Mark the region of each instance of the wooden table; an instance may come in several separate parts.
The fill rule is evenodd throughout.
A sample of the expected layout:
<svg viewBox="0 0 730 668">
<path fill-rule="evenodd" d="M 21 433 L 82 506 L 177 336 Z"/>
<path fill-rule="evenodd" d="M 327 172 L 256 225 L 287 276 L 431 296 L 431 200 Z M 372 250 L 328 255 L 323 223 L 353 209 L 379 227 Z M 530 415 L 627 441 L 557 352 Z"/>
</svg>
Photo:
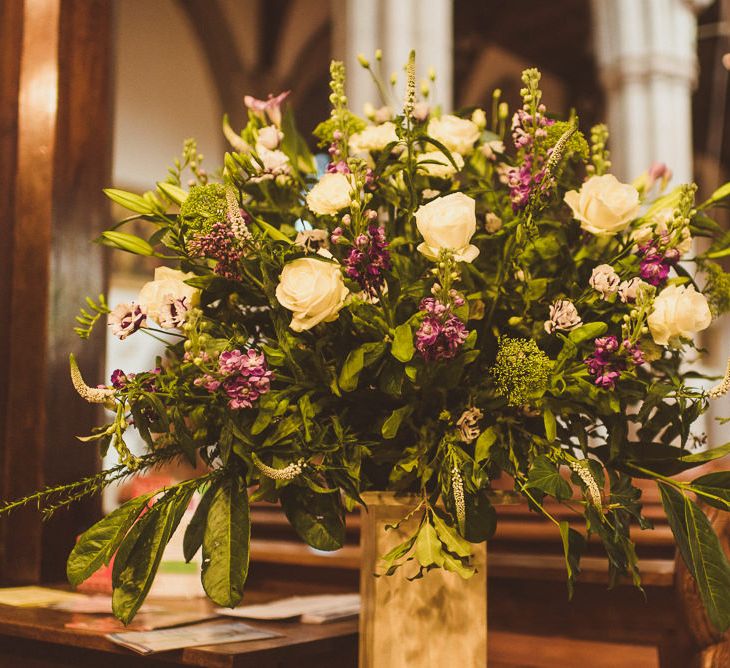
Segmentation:
<svg viewBox="0 0 730 668">
<path fill-rule="evenodd" d="M 307 625 L 294 622 L 262 623 L 251 622 L 251 626 L 280 633 L 281 637 L 256 641 L 190 648 L 146 656 L 141 656 L 114 644 L 98 632 L 68 629 L 63 625 L 79 615 L 41 608 L 23 608 L 0 605 L 0 668 L 49 668 L 53 667 L 84 668 L 169 668 L 173 666 L 194 666 L 202 668 L 322 668 L 328 666 L 355 668 L 357 664 L 357 620 L 318 625 Z M 200 600 L 192 602 L 159 602 L 167 607 L 208 609 L 210 603 Z M 257 603 L 271 598 L 270 594 L 246 592 L 247 603 Z"/>
</svg>

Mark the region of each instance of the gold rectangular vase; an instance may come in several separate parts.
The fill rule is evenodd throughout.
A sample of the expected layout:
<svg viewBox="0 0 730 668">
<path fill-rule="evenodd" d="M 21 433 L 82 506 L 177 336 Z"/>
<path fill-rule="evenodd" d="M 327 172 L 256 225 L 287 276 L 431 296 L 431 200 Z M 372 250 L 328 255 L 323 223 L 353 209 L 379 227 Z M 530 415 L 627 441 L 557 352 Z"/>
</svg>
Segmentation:
<svg viewBox="0 0 730 668">
<path fill-rule="evenodd" d="M 480 668 L 487 665 L 487 602 L 486 543 L 474 544 L 474 563 L 477 573 L 466 581 L 454 573 L 439 569 L 432 570 L 419 580 L 408 581 L 401 568 L 392 576 L 375 577 L 382 569 L 379 558 L 416 531 L 420 517 L 418 513 L 395 530 L 386 530 L 384 526 L 401 520 L 419 501 L 413 497 L 397 497 L 391 493 L 367 493 L 362 496 L 368 508 L 361 513 L 361 535 L 362 557 L 360 588 L 362 600 L 359 642 L 359 668 L 441 668 L 452 666 L 467 668 Z"/>
</svg>

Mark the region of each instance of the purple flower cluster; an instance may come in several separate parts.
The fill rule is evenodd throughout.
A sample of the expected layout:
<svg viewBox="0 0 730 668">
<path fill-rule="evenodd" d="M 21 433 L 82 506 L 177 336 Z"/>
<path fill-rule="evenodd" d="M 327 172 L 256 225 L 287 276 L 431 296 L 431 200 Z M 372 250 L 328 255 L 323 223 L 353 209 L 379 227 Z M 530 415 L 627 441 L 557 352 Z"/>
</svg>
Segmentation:
<svg viewBox="0 0 730 668">
<path fill-rule="evenodd" d="M 329 163 L 326 169 L 327 173 L 333 173 L 350 174 L 351 171 L 345 160 L 337 160 Z M 336 157 L 340 155 L 340 152 L 336 144 L 332 144 L 328 150 L 331 156 Z"/>
<path fill-rule="evenodd" d="M 594 353 L 585 359 L 586 364 L 590 374 L 596 377 L 594 382 L 597 386 L 607 389 L 613 389 L 619 379 L 621 372 L 627 369 L 629 364 L 639 366 L 645 362 L 644 355 L 637 344 L 632 344 L 628 339 L 620 342 L 615 335 L 596 338 L 594 342 Z"/>
<path fill-rule="evenodd" d="M 131 381 L 138 375 L 134 373 L 126 373 L 120 369 L 115 369 L 111 375 L 111 384 L 114 389 L 124 389 L 130 381 Z M 161 372 L 161 367 L 157 367 L 148 372 L 153 376 L 146 378 L 142 384 L 143 389 L 150 391 L 155 391 L 156 379 L 154 376 L 158 376 Z"/>
<path fill-rule="evenodd" d="M 377 297 L 384 284 L 384 278 L 383 273 L 390 270 L 391 266 L 390 254 L 383 229 L 375 224 L 370 224 L 367 232 L 357 236 L 353 247 L 348 254 L 344 262 L 346 275 L 358 282 L 361 287 L 370 297 Z"/>
<path fill-rule="evenodd" d="M 518 211 L 526 206 L 534 188 L 542 183 L 544 176 L 544 157 L 537 153 L 534 146 L 535 140 L 547 137 L 546 128 L 555 122 L 544 115 L 545 106 L 541 104 L 534 118 L 526 109 L 518 109 L 515 113 L 512 120 L 512 136 L 515 147 L 522 155 L 522 164 L 506 169 L 506 178 L 510 193 L 513 210 Z"/>
<path fill-rule="evenodd" d="M 225 223 L 219 222 L 212 225 L 209 231 L 194 238 L 190 243 L 190 250 L 199 256 L 214 259 L 217 263 L 214 269 L 215 273 L 231 280 L 240 280 L 241 276 L 239 265 L 245 254 L 240 242 L 234 230 Z"/>
<path fill-rule="evenodd" d="M 649 243 L 639 246 L 638 253 L 641 258 L 640 263 L 640 277 L 653 286 L 658 286 L 663 285 L 667 278 L 671 267 L 679 260 L 680 254 L 676 248 L 668 248 L 662 252 L 654 243 Z"/>
<path fill-rule="evenodd" d="M 252 349 L 244 351 L 235 349 L 221 353 L 218 359 L 218 369 L 216 374 L 208 374 L 195 380 L 195 385 L 201 385 L 210 392 L 216 392 L 222 390 L 229 398 L 228 404 L 231 409 L 251 408 L 254 401 L 270 390 L 270 383 L 273 373 L 268 368 L 264 354 Z"/>
<path fill-rule="evenodd" d="M 415 347 L 427 362 L 451 359 L 455 356 L 468 337 L 468 331 L 463 321 L 452 313 L 450 306 L 433 297 L 427 297 L 422 300 L 419 307 L 426 315 L 415 335 Z M 450 294 L 452 303 L 457 308 L 465 303 L 462 296 L 452 290 Z"/>
</svg>

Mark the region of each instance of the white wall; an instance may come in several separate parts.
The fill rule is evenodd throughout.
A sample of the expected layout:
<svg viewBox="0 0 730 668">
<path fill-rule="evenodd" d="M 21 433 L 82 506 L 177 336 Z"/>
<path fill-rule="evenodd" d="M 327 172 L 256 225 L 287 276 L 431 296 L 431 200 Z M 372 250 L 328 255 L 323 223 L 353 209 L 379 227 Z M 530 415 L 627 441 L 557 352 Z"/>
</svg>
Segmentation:
<svg viewBox="0 0 730 668">
<path fill-rule="evenodd" d="M 164 179 L 168 167 L 180 152 L 183 140 L 194 136 L 209 165 L 220 164 L 224 145 L 220 130 L 222 114 L 212 80 L 202 53 L 185 17 L 173 0 L 116 0 L 116 31 L 115 116 L 113 166 L 113 182 L 116 187 L 144 190 L 154 186 L 155 182 Z"/>
</svg>

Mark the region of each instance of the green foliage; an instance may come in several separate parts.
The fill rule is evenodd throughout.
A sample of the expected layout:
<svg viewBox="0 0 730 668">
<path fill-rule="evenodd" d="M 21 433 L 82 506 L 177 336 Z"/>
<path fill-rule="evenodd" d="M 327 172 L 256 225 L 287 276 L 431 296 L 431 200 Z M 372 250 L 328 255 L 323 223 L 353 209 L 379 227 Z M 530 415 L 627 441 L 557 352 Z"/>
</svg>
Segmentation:
<svg viewBox="0 0 730 668">
<path fill-rule="evenodd" d="M 552 520 L 563 542 L 569 590 L 573 589 L 586 536 L 597 537 L 608 558 L 610 582 L 628 576 L 640 587 L 632 528 L 649 528 L 633 478 L 659 479 L 675 515 L 674 526 L 694 567 L 717 557 L 698 515 L 671 495 L 678 489 L 725 510 L 729 501 L 727 475 L 720 471 L 687 483 L 668 478 L 730 453 L 730 445 L 696 451 L 692 425 L 707 408 L 711 396 L 685 351 L 654 343 L 648 318 L 666 286 L 640 290 L 634 303 L 622 292 L 599 291 L 592 277 L 597 266 L 610 265 L 621 283 L 638 277 L 641 269 L 634 233 L 646 236 L 663 253 L 682 254 L 690 234 L 705 237 L 707 252 L 672 263 L 671 283 L 701 284 L 714 314 L 730 311 L 730 280 L 716 261 L 730 254 L 730 236 L 708 214 L 726 201 L 727 185 L 697 209 L 693 184 L 654 196 L 661 183 L 637 187 L 642 215 L 616 234 L 594 235 L 566 202 L 566 193 L 583 189 L 585 176 L 610 174 L 606 127 L 592 128 L 589 148 L 575 116 L 552 123 L 541 99 L 539 71 L 525 71 L 518 115 L 525 141 L 515 146 L 507 130 L 508 108 L 495 94 L 489 132 L 480 126 L 471 146 L 421 117 L 414 77 L 415 63 L 409 58 L 407 99 L 403 110 L 377 109 L 370 125 L 348 110 L 344 64 L 331 64 L 331 116 L 315 130 L 340 172 L 316 186 L 314 160 L 283 98 L 271 97 L 238 134 L 224 121 L 224 132 L 234 149 L 208 172 L 194 141 L 189 140 L 165 179 L 143 195 L 108 189 L 107 196 L 132 213 L 99 239 L 112 248 L 156 259 L 189 275 L 183 285 L 173 277 L 139 299 L 149 318 L 127 343 L 147 335 L 166 339 L 166 350 L 153 371 L 115 376 L 113 393 L 76 383 L 84 396 L 115 406 L 114 416 L 82 438 L 82 447 L 117 448 L 123 465 L 75 484 L 47 489 L 1 507 L 0 515 L 33 501 L 48 513 L 173 456 L 210 467 L 211 473 L 161 492 L 148 511 L 140 499 L 88 531 L 71 556 L 68 575 L 74 582 L 86 577 L 115 552 L 115 610 L 129 621 L 147 593 L 161 554 L 192 489 L 206 490 L 185 535 L 184 552 L 188 560 L 202 547 L 205 590 L 221 605 L 233 605 L 242 598 L 249 548 L 248 499 L 280 503 L 296 532 L 315 549 L 336 550 L 345 539 L 345 509 L 354 510 L 364 489 L 387 489 L 413 495 L 411 534 L 384 558 L 386 574 L 403 566 L 410 578 L 440 567 L 468 577 L 473 573 L 470 545 L 490 538 L 497 526 L 490 481 L 508 474 L 531 509 Z M 585 517 L 584 533 L 554 519 L 542 501 L 548 495 Z M 77 333 L 85 338 L 110 307 L 89 299 L 78 319 Z M 374 140 L 368 155 L 349 155 L 350 136 L 365 129 Z M 133 457 L 124 440 L 133 422 L 149 452 Z M 450 194 L 465 205 L 445 208 L 426 221 L 428 208 Z M 441 176 L 426 174 L 426 152 L 443 153 Z M 615 337 L 620 350 L 595 358 L 598 337 Z M 460 236 L 468 231 L 467 249 L 425 248 Z M 307 268 L 286 286 L 281 278 L 294 261 Z M 519 193 L 513 183 L 528 159 L 532 172 Z M 304 315 L 310 329 L 292 330 L 293 314 Z M 715 619 L 723 620 L 725 601 L 710 601 Z M 692 538 L 688 518 L 693 518 L 702 540 Z M 635 365 L 632 348 L 639 348 L 646 361 Z M 431 119 L 443 119 L 447 110 L 431 109 Z M 598 379 L 603 366 L 618 373 Z M 388 97 L 390 89 L 369 65 Z M 583 466 L 566 476 L 565 464 Z M 118 226 L 142 219 L 134 230 Z"/>
<path fill-rule="evenodd" d="M 228 476 L 214 487 L 207 513 L 202 541 L 202 565 L 201 580 L 206 593 L 213 602 L 224 607 L 234 607 L 243 599 L 243 589 L 247 577 L 249 561 L 250 531 L 249 505 L 245 483 L 236 476 Z M 193 538 L 188 551 L 192 549 Z"/>
<path fill-rule="evenodd" d="M 205 185 L 197 185 L 192 187 L 180 208 L 180 215 L 196 232 L 206 234 L 214 223 L 221 222 L 226 219 L 227 206 L 225 189 L 224 185 L 217 183 L 213 183 Z"/>
<path fill-rule="evenodd" d="M 698 589 L 710 620 L 719 631 L 723 632 L 730 627 L 730 600 L 726 594 L 730 589 L 730 566 L 718 538 L 701 509 L 689 498 L 670 484 L 658 482 L 664 508 L 684 562 L 697 583 Z"/>
<path fill-rule="evenodd" d="M 490 371 L 494 379 L 496 392 L 507 399 L 509 404 L 513 406 L 526 404 L 531 397 L 537 396 L 545 389 L 552 367 L 550 360 L 544 352 L 539 349 L 536 342 L 531 339 L 526 339 L 502 337 L 499 342 L 499 347 L 494 365 Z"/>
</svg>

